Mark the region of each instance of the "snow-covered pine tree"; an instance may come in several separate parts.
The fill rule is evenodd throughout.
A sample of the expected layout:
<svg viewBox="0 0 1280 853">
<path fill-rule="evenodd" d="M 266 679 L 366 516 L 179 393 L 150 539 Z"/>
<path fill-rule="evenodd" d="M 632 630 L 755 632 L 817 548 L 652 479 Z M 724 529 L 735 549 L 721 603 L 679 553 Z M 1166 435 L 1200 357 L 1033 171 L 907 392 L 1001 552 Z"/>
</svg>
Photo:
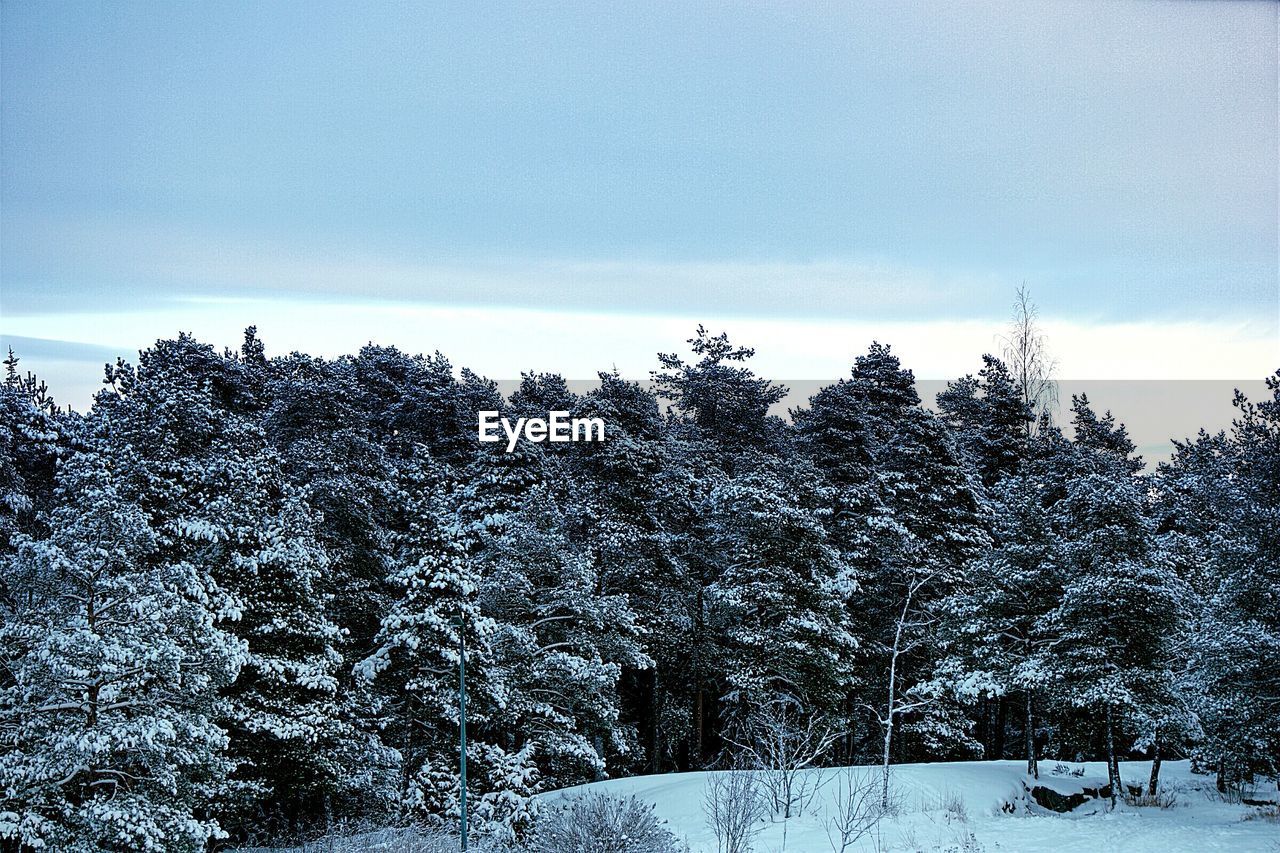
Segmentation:
<svg viewBox="0 0 1280 853">
<path fill-rule="evenodd" d="M 856 606 L 857 583 L 839 551 L 831 545 L 822 523 L 822 508 L 830 504 L 817 471 L 802 461 L 761 457 L 739 461 L 739 475 L 719 486 L 710 497 L 711 547 L 722 567 L 708 593 L 722 639 L 718 669 L 723 682 L 722 721 L 731 737 L 742 738 L 752 710 L 782 699 L 802 704 L 809 712 L 829 717 L 838 716 L 852 681 L 852 661 L 859 644 L 847 627 L 846 608 Z"/>
<path fill-rule="evenodd" d="M 264 367 L 269 373 L 264 430 L 279 454 L 286 479 L 318 520 L 311 526 L 327 567 L 314 582 L 333 623 L 340 629 L 334 644 L 345 661 L 361 660 L 373 646 L 380 619 L 390 606 L 390 592 L 386 580 L 391 567 L 393 533 L 399 522 L 396 495 L 396 457 L 373 436 L 366 397 L 355 380 L 353 364 L 347 359 L 331 361 L 295 354 L 270 360 Z M 398 790 L 395 755 L 380 743 L 378 701 L 365 678 L 357 677 L 350 665 L 342 665 L 333 673 L 344 708 L 342 714 L 354 726 L 341 754 L 349 756 L 336 789 L 326 791 L 322 809 L 326 818 L 391 819 Z"/>
<path fill-rule="evenodd" d="M 460 782 L 458 770 L 460 641 L 465 640 L 467 659 L 467 706 L 471 748 L 478 758 L 503 756 L 504 779 L 510 772 L 508 752 L 478 736 L 511 698 L 493 665 L 490 641 L 498 625 L 479 611 L 479 575 L 467 545 L 473 538 L 460 524 L 456 503 L 457 496 L 442 466 L 432 464 L 425 448 L 417 447 L 416 464 L 402 459 L 397 497 L 405 523 L 396 536 L 394 564 L 388 583 L 399 592 L 381 621 L 376 651 L 357 666 L 361 675 L 374 683 L 384 698 L 384 742 L 398 750 L 403 761 L 400 806 L 406 817 L 440 824 L 454 822 L 460 817 Z M 494 792 L 480 787 L 490 776 L 483 764 L 473 768 L 467 791 L 478 796 Z M 513 821 L 524 811 L 516 801 L 525 796 L 512 789 L 507 804 Z M 532 755 L 517 752 L 533 773 Z"/>
<path fill-rule="evenodd" d="M 270 447 L 258 421 L 263 383 L 248 380 L 247 371 L 264 369 L 263 363 L 213 351 L 185 335 L 142 352 L 137 370 L 122 363 L 111 373 L 111 388 L 99 394 L 91 424 L 101 439 L 131 450 L 135 462 L 126 473 L 158 535 L 158 547 L 166 559 L 192 565 L 218 593 L 220 623 L 248 644 L 249 656 L 237 681 L 226 689 L 229 751 L 238 763 L 220 807 L 230 830 L 243 831 L 249 820 L 293 829 L 300 820 L 314 818 L 327 795 L 342 791 L 347 779 L 359 775 L 368 756 L 351 748 L 361 740 L 350 730 L 351 714 L 336 689 L 336 675 L 345 665 L 336 647 L 338 630 L 327 613 L 327 595 L 319 582 L 326 560 L 316 541 L 314 517 L 284 476 L 282 461 Z"/>
<path fill-rule="evenodd" d="M 458 475 L 456 508 L 465 538 L 464 544 L 470 552 L 477 548 L 483 536 L 501 531 L 509 515 L 517 511 L 531 491 L 545 479 L 543 446 L 520 439 L 509 454 L 504 445 L 493 443 L 481 445 L 470 462 Z"/>
<path fill-rule="evenodd" d="M 1076 446 L 1108 458 L 1115 464 L 1132 474 L 1142 471 L 1144 464 L 1140 456 L 1135 455 L 1135 447 L 1123 423 L 1119 423 L 1108 409 L 1100 418 L 1093 410 L 1086 394 L 1072 396 L 1072 408 L 1073 442 Z"/>
<path fill-rule="evenodd" d="M 658 353 L 660 369 L 652 372 L 654 392 L 669 403 L 664 424 L 668 439 L 664 455 L 669 464 L 661 481 L 663 520 L 670 555 L 681 583 L 669 606 L 683 624 L 676 643 L 683 653 L 684 689 L 693 706 L 687 716 L 671 706 L 664 710 L 670 720 L 686 720 L 690 726 L 680 767 L 700 767 L 714 755 L 720 717 L 712 705 L 725 690 L 720 666 L 723 635 L 715 622 L 719 617 L 709 592 L 726 565 L 711 545 L 714 535 L 712 494 L 736 475 L 742 461 L 760 454 L 782 456 L 790 451 L 785 423 L 768 410 L 786 395 L 786 388 L 756 374 L 747 365 L 755 350 L 732 344 L 725 333 L 713 337 L 702 325 L 688 342 L 697 361 L 687 362 L 677 354 Z"/>
<path fill-rule="evenodd" d="M 1027 445 L 1033 414 L 1003 362 L 991 355 L 983 355 L 983 367 L 976 378 L 970 375 L 948 384 L 947 389 L 937 395 L 938 408 L 958 445 L 979 473 L 985 485 L 991 486 L 1004 477 L 1017 472 L 1028 453 Z"/>
<path fill-rule="evenodd" d="M 35 393 L 40 384 L 30 374 L 25 378 L 18 374 L 18 360 L 11 349 L 4 362 L 6 373 L 0 388 L 0 554 L 6 551 L 13 536 L 19 532 L 40 536 L 45 534 L 42 517 L 52 503 L 56 461 L 60 453 L 70 449 L 79 431 L 80 421 L 78 416 L 57 411 L 49 401 Z M 0 577 L 0 602 L 4 597 L 4 579 Z"/>
<path fill-rule="evenodd" d="M 937 624 L 936 604 L 965 580 L 966 568 L 989 544 L 982 486 L 937 417 L 922 409 L 911 370 L 905 370 L 889 348 L 874 342 L 867 354 L 857 358 L 850 378 L 815 395 L 807 412 L 795 412 L 801 443 L 833 477 L 854 483 L 865 465 L 865 497 L 850 491 L 865 508 L 866 525 L 846 524 L 847 548 L 860 553 L 861 604 L 851 615 L 854 633 L 865 640 L 860 658 L 860 679 L 867 687 L 859 704 L 872 717 L 886 782 L 882 794 L 887 797 L 888 768 L 905 729 L 929 749 L 976 749 L 961 707 L 932 680 L 938 652 L 933 634 Z"/>
<path fill-rule="evenodd" d="M 371 345 L 363 347 L 351 363 L 354 378 L 362 396 L 362 405 L 374 434 L 380 441 L 403 450 L 417 444 L 427 447 L 435 462 L 456 468 L 467 464 L 474 454 L 478 410 L 500 410 L 502 401 L 494 384 L 464 368 L 456 379 L 450 361 L 438 352 L 431 356 L 410 356 L 393 347 Z"/>
<path fill-rule="evenodd" d="M 686 612 L 672 603 L 693 600 L 685 564 L 674 558 L 662 512 L 680 505 L 680 499 L 662 500 L 672 472 L 667 459 L 668 445 L 655 396 L 638 383 L 627 381 L 615 373 L 599 373 L 600 385 L 578 401 L 574 416 L 603 418 L 609 427 L 606 442 L 574 445 L 574 452 L 561 457 L 574 487 L 565 492 L 564 518 L 568 534 L 593 561 L 604 589 L 626 597 L 647 654 L 645 667 L 621 666 L 620 711 L 633 724 L 645 753 L 635 753 L 629 763 L 623 755 L 614 756 L 613 772 L 627 769 L 660 772 L 672 759 L 674 746 L 687 737 L 689 700 Z"/>
<path fill-rule="evenodd" d="M 1157 544 L 1143 482 L 1136 477 L 1131 442 L 1109 416 L 1097 419 L 1082 396 L 1072 400 L 1079 440 L 1065 495 L 1053 509 L 1053 523 L 1062 542 L 1059 552 L 1065 580 L 1061 601 L 1043 620 L 1042 629 L 1052 639 L 1041 647 L 1034 666 L 1061 684 L 1060 695 L 1067 705 L 1087 711 L 1101 728 L 1108 763 L 1113 802 L 1124 794 L 1118 766 L 1125 726 L 1154 716 L 1168 702 L 1174 683 L 1171 646 L 1179 632 L 1190 592 Z"/>
<path fill-rule="evenodd" d="M 1178 523 L 1172 527 L 1188 547 L 1181 550 L 1192 566 L 1192 583 L 1202 595 L 1191 638 L 1185 685 L 1206 735 L 1197 757 L 1216 772 L 1219 789 L 1237 789 L 1259 775 L 1280 775 L 1280 680 L 1274 663 L 1280 652 L 1280 542 L 1275 531 L 1280 530 L 1280 372 L 1266 379 L 1271 398 L 1253 403 L 1237 391 L 1235 403 L 1239 412 L 1229 435 L 1202 436 L 1195 442 L 1180 445 L 1172 464 L 1162 471 L 1162 480 Z"/>
<path fill-rule="evenodd" d="M 1050 483 L 1056 474 L 1051 467 L 1031 464 L 1018 474 L 1007 476 L 991 488 L 993 548 L 975 561 L 968 579 L 940 604 L 940 636 L 944 654 L 939 671 L 940 680 L 959 695 L 973 699 L 1016 697 L 1023 730 L 1023 746 L 1029 775 L 1039 778 L 1036 742 L 1037 697 L 1047 689 L 1046 674 L 1035 665 L 1037 650 L 1047 641 L 1041 621 L 1060 601 L 1063 579 L 1058 557 L 1059 541 L 1048 520 L 1052 500 Z M 1049 433 L 1041 432 L 1032 441 L 1041 441 Z"/>
<path fill-rule="evenodd" d="M 0 836 L 27 849 L 78 851 L 203 851 L 209 841 L 226 835 L 212 816 L 230 765 L 224 754 L 228 737 L 215 721 L 226 711 L 219 694 L 235 677 L 245 655 L 244 645 L 218 625 L 209 607 L 218 594 L 195 564 L 168 559 L 147 516 L 132 494 L 128 449 L 107 445 L 72 456 L 58 472 L 58 504 L 49 517 L 49 538 L 19 537 L 17 554 L 5 559 L 5 574 L 20 579 L 26 594 L 0 628 L 6 675 L 0 690 Z"/>
<path fill-rule="evenodd" d="M 564 378 L 558 374 L 528 372 L 522 374 L 520 385 L 510 396 L 510 407 L 515 417 L 546 417 L 550 411 L 572 411 L 579 402 L 579 396 L 570 390 Z"/>
<path fill-rule="evenodd" d="M 287 829 L 298 829 L 325 812 L 331 798 L 359 796 L 352 783 L 367 778 L 388 761 L 353 725 L 351 700 L 339 690 L 339 672 L 346 668 L 339 648 L 340 628 L 329 618 L 329 589 L 322 579 L 329 562 L 314 531 L 318 520 L 299 494 L 280 480 L 278 461 L 269 450 L 221 472 L 232 486 L 206 506 L 218 527 L 204 527 L 210 537 L 202 550 L 224 581 L 245 604 L 234 631 L 248 642 L 248 656 L 239 678 L 226 692 L 232 707 L 227 723 L 231 736 L 230 755 L 238 762 L 234 778 L 254 810 Z"/>
<path fill-rule="evenodd" d="M 494 736 L 507 735 L 507 750 L 530 749 L 548 786 L 563 787 L 605 777 L 609 758 L 629 759 L 637 747 L 634 729 L 619 722 L 618 682 L 623 665 L 642 670 L 653 663 L 640 649 L 637 626 L 625 595 L 612 592 L 590 555 L 569 541 L 558 500 L 541 487 L 507 520 L 500 532 L 485 535 L 480 555 L 482 561 L 481 602 L 483 615 L 493 619 L 497 627 L 489 640 L 495 669 L 508 689 L 508 701 L 490 724 Z"/>
<path fill-rule="evenodd" d="M 904 724 L 927 745 L 936 748 L 974 747 L 959 707 L 940 692 L 929 689 L 938 652 L 932 635 L 937 621 L 936 604 L 964 580 L 969 564 L 989 546 L 981 482 L 967 465 L 939 420 L 920 407 L 912 373 L 903 369 L 889 347 L 874 343 L 866 355 L 857 357 L 850 379 L 824 389 L 812 399 L 808 412 L 795 413 L 802 445 L 833 478 L 856 484 L 865 465 L 867 498 L 850 491 L 868 510 L 869 525 L 850 524 L 844 549 L 864 552 L 860 605 L 851 615 L 856 635 L 865 638 L 860 677 L 876 700 L 860 700 L 874 714 L 881 743 L 880 756 L 887 773 L 896 734 Z"/>
<path fill-rule="evenodd" d="M 385 583 L 389 568 L 392 530 L 396 527 L 396 459 L 373 435 L 363 397 L 347 361 L 331 362 L 295 354 L 273 360 L 270 402 L 263 427 L 281 457 L 287 479 L 304 493 L 307 503 L 322 519 L 316 530 L 330 565 L 323 578 L 335 620 L 344 633 L 341 642 L 345 656 L 363 656 L 371 648 L 381 615 L 389 605 Z"/>
<path fill-rule="evenodd" d="M 733 345 L 725 332 L 714 337 L 700 324 L 694 336 L 687 341 L 697 361 L 687 362 L 677 354 L 658 353 L 660 369 L 652 372 L 655 390 L 659 397 L 670 402 L 674 410 L 730 456 L 747 450 L 776 445 L 783 431 L 782 419 L 768 415 L 769 407 L 785 398 L 786 388 L 754 373 L 746 364 L 755 354 L 754 348 Z"/>
</svg>

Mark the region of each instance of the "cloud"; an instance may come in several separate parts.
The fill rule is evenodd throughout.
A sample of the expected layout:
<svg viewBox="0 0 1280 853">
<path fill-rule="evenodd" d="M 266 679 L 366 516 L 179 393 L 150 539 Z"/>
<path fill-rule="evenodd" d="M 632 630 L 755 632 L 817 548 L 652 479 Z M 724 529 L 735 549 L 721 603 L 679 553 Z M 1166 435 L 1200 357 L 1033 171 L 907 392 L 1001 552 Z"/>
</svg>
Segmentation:
<svg viewBox="0 0 1280 853">
<path fill-rule="evenodd" d="M 122 302 L 134 309 L 153 309 L 183 298 L 253 297 L 388 300 L 434 304 L 552 308 L 583 311 L 715 313 L 736 316 L 920 316 L 947 312 L 963 314 L 1009 296 L 1009 279 L 987 272 L 953 267 L 944 271 L 916 267 L 877 257 L 798 260 L 657 260 L 641 258 L 592 259 L 532 257 L 424 258 L 401 252 L 339 251 L 189 231 L 175 227 L 26 222 L 26 253 L 39 259 L 38 273 L 10 272 L 4 300 L 7 314 L 118 310 Z"/>
<path fill-rule="evenodd" d="M 20 359 L 31 359 L 84 362 L 102 362 L 113 361 L 120 352 L 120 348 L 108 345 L 75 341 L 28 337 L 0 332 L 0 349 L 7 351 L 11 348 Z"/>
<path fill-rule="evenodd" d="M 919 377 L 951 378 L 976 369 L 982 352 L 998 351 L 1002 320 L 746 317 L 723 313 L 631 313 L 520 307 L 465 306 L 384 301 L 328 301 L 287 298 L 190 298 L 148 310 L 5 316 L 0 324 L 6 335 L 74 340 L 100 347 L 144 347 L 156 339 L 187 330 L 219 346 L 238 346 L 244 326 L 255 324 L 271 352 L 296 350 L 331 356 L 354 351 L 370 340 L 415 352 L 441 350 L 457 363 L 497 378 L 512 378 L 525 369 L 551 370 L 580 379 L 615 366 L 626 375 L 642 378 L 654 367 L 654 351 L 680 349 L 698 323 L 729 331 L 732 337 L 757 348 L 759 369 L 770 376 L 802 378 L 833 378 L 845 375 L 853 360 L 873 339 L 892 344 Z M 1264 376 L 1280 364 L 1280 346 L 1264 322 L 1095 322 L 1049 317 L 1043 322 L 1064 377 L 1083 379 L 1237 379 Z"/>
<path fill-rule="evenodd" d="M 639 257 L 602 259 L 563 257 L 425 257 L 410 252 L 318 247 L 166 226 L 38 222 L 23 223 L 23 250 L 40 262 L 8 264 L 3 304 L 8 315 L 155 310 L 203 299 L 319 300 L 323 302 L 384 301 L 406 304 L 538 309 L 583 312 L 798 319 L 841 318 L 852 320 L 987 320 L 1006 317 L 1014 288 L 1026 282 L 1045 312 L 1082 321 L 1100 319 L 1229 321 L 1250 318 L 1277 328 L 1280 299 L 1273 296 L 1263 312 L 1257 299 L 1244 298 L 1225 270 L 1188 267 L 1172 270 L 1154 257 L 1142 277 L 1120 268 L 1020 268 L 910 264 L 887 257 L 839 257 L 804 259 L 666 260 Z"/>
</svg>

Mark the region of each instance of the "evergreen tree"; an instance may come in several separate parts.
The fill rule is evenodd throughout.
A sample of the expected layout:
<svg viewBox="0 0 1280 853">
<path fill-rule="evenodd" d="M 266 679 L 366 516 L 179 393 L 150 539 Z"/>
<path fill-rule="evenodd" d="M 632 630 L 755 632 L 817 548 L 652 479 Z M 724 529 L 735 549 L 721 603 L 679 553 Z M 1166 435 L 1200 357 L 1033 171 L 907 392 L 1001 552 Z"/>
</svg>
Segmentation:
<svg viewBox="0 0 1280 853">
<path fill-rule="evenodd" d="M 167 561 L 158 545 L 159 537 L 118 471 L 127 461 L 127 452 L 94 449 L 71 457 L 58 475 L 58 499 L 47 539 L 19 538 L 17 554 L 7 560 L 6 573 L 20 578 L 28 594 L 0 628 L 0 643 L 8 676 L 0 691 L 0 837 L 27 847 L 79 851 L 202 851 L 210 840 L 226 836 L 211 814 L 230 766 L 224 755 L 227 737 L 214 721 L 225 712 L 218 692 L 232 681 L 245 658 L 244 645 L 218 626 L 208 605 L 218 594 L 192 563 Z"/>
<path fill-rule="evenodd" d="M 430 357 L 406 355 L 394 347 L 379 347 L 371 344 L 363 348 L 352 363 L 354 377 L 362 393 L 371 428 L 381 441 L 404 448 L 417 444 L 425 446 L 437 462 L 455 467 L 467 464 L 474 452 L 479 410 L 500 410 L 501 399 L 495 385 L 464 369 L 460 379 L 454 377 L 451 363 L 439 352 Z"/>
<path fill-rule="evenodd" d="M 327 562 L 315 535 L 316 519 L 286 482 L 280 457 L 270 448 L 260 423 L 265 383 L 248 375 L 265 364 L 214 350 L 182 335 L 143 352 L 137 370 L 121 362 L 111 374 L 111 390 L 99 394 L 92 426 L 100 440 L 133 449 L 135 463 L 126 472 L 159 535 L 158 546 L 167 559 L 191 564 L 217 593 L 219 623 L 248 644 L 248 657 L 237 681 L 225 690 L 230 754 L 237 763 L 223 807 L 230 828 L 243 833 L 251 819 L 289 827 L 310 816 L 371 764 L 371 755 L 354 747 L 365 741 L 350 728 L 351 708 L 337 689 L 337 674 L 346 667 L 337 646 L 338 627 L 331 621 L 321 575 Z"/>
<path fill-rule="evenodd" d="M 709 592 L 723 639 L 719 667 L 725 686 L 724 706 L 730 730 L 740 736 L 751 709 L 785 697 L 817 712 L 838 713 L 852 679 L 850 662 L 859 643 L 847 630 L 846 607 L 855 606 L 856 579 L 828 538 L 819 508 L 830 501 L 815 485 L 819 480 L 817 472 L 804 465 L 761 458 L 735 478 L 719 486 L 711 495 L 711 546 L 723 566 Z"/>
<path fill-rule="evenodd" d="M 769 408 L 786 396 L 787 389 L 753 373 L 745 364 L 756 353 L 753 348 L 733 345 L 724 332 L 714 337 L 700 324 L 694 337 L 687 340 L 693 353 L 700 358 L 694 363 L 686 363 L 678 354 L 658 353 L 661 370 L 652 372 L 657 396 L 670 401 L 676 411 L 699 429 L 703 435 L 731 454 L 772 444 L 781 432 L 782 420 L 768 415 Z"/>
<path fill-rule="evenodd" d="M 14 536 L 20 532 L 43 536 L 46 532 L 42 519 L 52 505 L 56 460 L 75 445 L 80 424 L 78 416 L 59 412 L 36 391 L 43 385 L 29 374 L 24 379 L 17 372 L 18 360 L 11 348 L 5 361 L 6 375 L 0 387 L 0 554 L 7 551 Z M 0 577 L 0 601 L 4 598 L 5 580 Z"/>
<path fill-rule="evenodd" d="M 1093 410 L 1086 394 L 1072 396 L 1072 404 L 1074 436 L 1073 441 L 1077 446 L 1109 458 L 1123 469 L 1134 475 L 1143 469 L 1144 464 L 1141 458 L 1134 455 L 1135 446 L 1129 437 L 1125 425 L 1118 423 L 1109 410 L 1099 417 Z"/>
<path fill-rule="evenodd" d="M 623 660 L 619 686 L 621 720 L 635 729 L 645 753 L 628 763 L 623 755 L 614 757 L 614 770 L 643 768 L 659 773 L 689 734 L 690 689 L 687 674 L 690 623 L 685 605 L 696 600 L 685 564 L 676 558 L 665 511 L 680 516 L 686 494 L 672 482 L 678 476 L 668 456 L 674 446 L 678 454 L 683 442 L 669 440 L 652 392 L 613 373 L 600 373 L 600 386 L 583 396 L 573 411 L 577 417 L 602 417 L 609 426 L 606 442 L 574 445 L 574 453 L 561 456 L 572 481 L 564 493 L 564 521 L 569 536 L 592 558 L 604 589 L 625 596 L 645 648 L 645 666 L 629 666 Z"/>
<path fill-rule="evenodd" d="M 564 520 L 552 495 L 539 488 L 497 534 L 484 538 L 481 611 L 497 625 L 490 641 L 496 669 L 507 687 L 510 699 L 490 727 L 509 736 L 508 749 L 530 748 L 547 784 L 558 788 L 604 777 L 609 757 L 629 758 L 637 747 L 634 729 L 620 723 L 617 688 L 622 666 L 642 669 L 653 664 L 640 648 L 637 627 L 626 596 L 612 592 L 591 558 L 566 539 Z"/>
<path fill-rule="evenodd" d="M 1157 545 L 1143 485 L 1136 477 L 1122 426 L 1114 426 L 1111 418 L 1096 419 L 1082 396 L 1073 399 L 1077 428 L 1077 451 L 1064 498 L 1054 506 L 1054 523 L 1063 542 L 1060 552 L 1066 579 L 1060 602 L 1044 619 L 1044 629 L 1053 639 L 1042 647 L 1035 665 L 1061 684 L 1066 704 L 1088 711 L 1102 726 L 1113 799 L 1123 794 L 1118 762 L 1123 745 L 1117 743 L 1125 723 L 1156 717 L 1159 708 L 1168 704 L 1175 680 L 1170 647 L 1180 629 L 1180 619 L 1187 605 L 1188 590 Z"/>
<path fill-rule="evenodd" d="M 948 388 L 937 396 L 937 404 L 944 420 L 961 449 L 979 473 L 985 485 L 992 486 L 1004 477 L 1017 472 L 1028 453 L 1027 446 L 1033 415 L 1020 390 L 1010 376 L 1003 362 L 991 355 L 983 355 L 984 365 L 977 378 L 969 376 L 948 384 Z"/>
<path fill-rule="evenodd" d="M 930 748 L 974 748 L 958 704 L 937 690 L 933 675 L 939 652 L 935 635 L 938 603 L 964 581 L 968 567 L 989 545 L 981 487 L 938 419 L 920 407 L 911 372 L 903 369 L 888 347 L 876 344 L 856 360 L 850 379 L 824 389 L 812 399 L 809 411 L 795 413 L 800 441 L 846 497 L 832 520 L 841 526 L 842 549 L 854 555 L 862 590 L 859 607 L 850 615 L 855 634 L 865 639 L 860 667 L 865 691 L 859 705 L 872 712 L 886 778 L 897 735 L 904 729 Z M 859 505 L 867 524 L 857 523 Z"/>
<path fill-rule="evenodd" d="M 1279 372 L 1266 380 L 1271 397 L 1255 404 L 1237 391 L 1235 401 L 1239 414 L 1228 436 L 1201 436 L 1196 442 L 1179 445 L 1174 461 L 1161 471 L 1174 518 L 1170 533 L 1187 546 L 1183 551 L 1191 565 L 1192 581 L 1201 594 L 1184 682 L 1207 737 L 1199 757 L 1216 772 L 1220 789 L 1238 788 L 1259 774 L 1276 775 L 1280 770 L 1280 706 L 1274 662 L 1280 652 L 1280 622 L 1275 604 L 1280 598 L 1280 540 L 1275 532 L 1280 528 L 1280 376 Z"/>
<path fill-rule="evenodd" d="M 1040 621 L 1057 604 L 1062 584 L 1061 571 L 1056 562 L 1056 540 L 1049 525 L 1041 491 L 1033 479 L 1015 475 L 998 485 L 993 496 L 995 547 L 976 562 L 970 582 L 943 602 L 943 634 L 948 657 L 943 660 L 943 677 L 958 694 L 974 699 L 1021 694 L 1027 773 L 1038 778 L 1035 732 L 1036 694 L 1046 687 L 1045 676 L 1033 663 L 1038 645 L 1044 641 Z"/>
<path fill-rule="evenodd" d="M 460 780 L 458 775 L 459 673 L 462 643 L 467 649 L 468 725 L 484 728 L 496 710 L 508 703 L 507 686 L 495 677 L 490 641 L 498 626 L 478 609 L 479 577 L 470 560 L 447 481 L 441 469 L 426 460 L 426 448 L 419 448 L 420 465 L 402 467 L 398 498 L 404 508 L 405 525 L 396 537 L 395 560 L 389 583 L 399 592 L 381 621 L 376 651 L 358 664 L 359 673 L 377 684 L 384 697 L 385 738 L 402 756 L 401 809 L 415 819 L 439 822 L 460 818 Z M 482 752 L 483 745 L 476 741 L 473 748 Z"/>
</svg>

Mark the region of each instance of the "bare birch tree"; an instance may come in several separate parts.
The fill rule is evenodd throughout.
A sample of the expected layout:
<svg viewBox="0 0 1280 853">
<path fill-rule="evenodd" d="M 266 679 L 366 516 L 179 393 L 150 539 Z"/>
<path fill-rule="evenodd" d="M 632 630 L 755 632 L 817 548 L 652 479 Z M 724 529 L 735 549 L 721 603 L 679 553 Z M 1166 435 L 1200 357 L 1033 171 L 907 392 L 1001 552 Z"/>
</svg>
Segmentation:
<svg viewBox="0 0 1280 853">
<path fill-rule="evenodd" d="M 1047 337 L 1040 325 L 1038 308 L 1032 300 L 1028 289 L 1023 285 L 1017 289 L 1009 329 L 1000 339 L 1003 359 L 1020 390 L 1024 401 L 1036 416 L 1028 426 L 1028 434 L 1038 428 L 1041 417 L 1047 414 L 1051 417 L 1058 404 L 1058 391 L 1055 376 L 1057 363 L 1048 350 Z"/>
<path fill-rule="evenodd" d="M 899 717 L 917 711 L 935 701 L 935 697 L 901 690 L 902 679 L 899 665 L 902 657 L 918 647 L 921 641 L 921 634 L 933 621 L 920 605 L 920 593 L 934 578 L 933 573 L 916 573 L 911 574 L 905 587 L 900 611 L 892 627 L 893 635 L 891 642 L 883 649 L 889 656 L 887 678 L 887 700 L 883 709 L 864 703 L 865 707 L 874 713 L 883 733 L 881 807 L 887 809 L 890 802 L 890 763 L 893 737 Z"/>
</svg>

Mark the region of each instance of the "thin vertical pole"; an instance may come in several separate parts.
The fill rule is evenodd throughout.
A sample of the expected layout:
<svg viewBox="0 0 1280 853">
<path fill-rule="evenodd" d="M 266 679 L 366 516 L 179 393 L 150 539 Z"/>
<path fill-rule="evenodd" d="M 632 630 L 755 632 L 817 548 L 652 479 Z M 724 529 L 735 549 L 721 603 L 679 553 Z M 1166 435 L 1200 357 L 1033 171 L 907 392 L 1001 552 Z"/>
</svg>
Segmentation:
<svg viewBox="0 0 1280 853">
<path fill-rule="evenodd" d="M 460 710 L 460 769 L 461 851 L 468 851 L 467 801 L 466 756 L 466 696 L 465 673 L 466 659 L 465 636 L 465 618 L 460 621 L 459 640 L 460 660 L 459 704 Z"/>
</svg>

